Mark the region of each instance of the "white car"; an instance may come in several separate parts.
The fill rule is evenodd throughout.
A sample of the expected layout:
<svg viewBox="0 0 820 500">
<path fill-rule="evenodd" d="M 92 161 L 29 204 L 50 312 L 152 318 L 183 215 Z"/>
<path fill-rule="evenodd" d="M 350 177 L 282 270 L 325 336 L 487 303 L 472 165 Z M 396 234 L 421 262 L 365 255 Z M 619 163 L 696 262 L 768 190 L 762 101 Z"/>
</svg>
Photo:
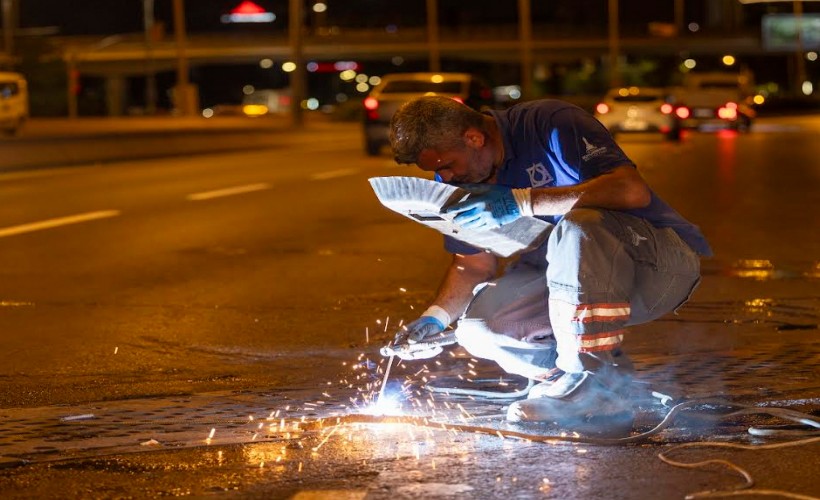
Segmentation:
<svg viewBox="0 0 820 500">
<path fill-rule="evenodd" d="M 23 75 L 18 73 L 0 72 L 0 129 L 8 135 L 14 135 L 23 125 L 29 116 L 29 106 L 27 88 L 27 83 Z"/>
<path fill-rule="evenodd" d="M 414 98 L 427 95 L 439 95 L 452 98 L 478 110 L 496 107 L 492 89 L 483 80 L 474 75 L 463 73 L 394 73 L 384 75 L 380 82 L 364 100 L 364 133 L 366 153 L 371 156 L 379 155 L 382 147 L 389 145 L 388 132 L 390 120 L 400 105 Z"/>
<path fill-rule="evenodd" d="M 689 113 L 687 109 L 678 107 L 674 104 L 673 100 L 664 89 L 648 87 L 624 87 L 610 90 L 601 102 L 596 105 L 594 116 L 614 135 L 625 133 L 661 133 L 669 140 L 679 140 L 681 135 L 681 119 L 688 117 L 680 115 Z"/>
</svg>

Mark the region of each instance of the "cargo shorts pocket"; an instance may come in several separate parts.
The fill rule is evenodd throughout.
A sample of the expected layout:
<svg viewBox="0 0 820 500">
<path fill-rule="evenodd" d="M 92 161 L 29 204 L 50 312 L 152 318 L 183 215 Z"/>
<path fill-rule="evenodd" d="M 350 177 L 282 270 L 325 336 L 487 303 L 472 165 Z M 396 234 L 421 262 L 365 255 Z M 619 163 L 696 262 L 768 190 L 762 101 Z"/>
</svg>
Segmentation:
<svg viewBox="0 0 820 500">
<path fill-rule="evenodd" d="M 656 228 L 646 221 L 640 218 L 620 212 L 612 211 L 606 211 L 606 224 L 617 238 L 622 242 L 625 252 L 634 262 L 648 265 L 656 269 L 658 265 L 658 256 L 656 236 Z"/>
</svg>

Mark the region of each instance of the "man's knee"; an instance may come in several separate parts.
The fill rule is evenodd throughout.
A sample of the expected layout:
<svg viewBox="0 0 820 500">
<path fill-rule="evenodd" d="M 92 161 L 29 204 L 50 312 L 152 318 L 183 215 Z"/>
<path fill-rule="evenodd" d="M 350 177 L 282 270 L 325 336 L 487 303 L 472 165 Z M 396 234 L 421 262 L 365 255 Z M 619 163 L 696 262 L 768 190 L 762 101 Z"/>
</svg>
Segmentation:
<svg viewBox="0 0 820 500">
<path fill-rule="evenodd" d="M 477 357 L 486 358 L 490 357 L 495 345 L 494 334 L 489 331 L 485 321 L 478 319 L 465 319 L 459 321 L 458 326 L 455 330 L 455 337 L 460 346 L 464 347 L 470 354 Z"/>
<path fill-rule="evenodd" d="M 588 208 L 577 208 L 566 213 L 558 223 L 553 233 L 559 239 L 574 235 L 579 236 L 587 236 L 592 233 L 603 228 L 604 213 L 601 210 Z"/>
</svg>

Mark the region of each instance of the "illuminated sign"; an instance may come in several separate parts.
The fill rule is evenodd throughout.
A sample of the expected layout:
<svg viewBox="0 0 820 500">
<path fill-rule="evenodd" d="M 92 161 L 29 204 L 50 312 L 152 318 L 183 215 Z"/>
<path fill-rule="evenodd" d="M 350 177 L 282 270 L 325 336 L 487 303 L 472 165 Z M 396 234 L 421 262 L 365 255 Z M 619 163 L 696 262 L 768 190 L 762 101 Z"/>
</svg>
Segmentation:
<svg viewBox="0 0 820 500">
<path fill-rule="evenodd" d="M 795 51 L 798 47 L 798 23 L 800 36 L 800 47 L 805 50 L 815 50 L 820 49 L 820 14 L 803 14 L 798 18 L 793 14 L 768 14 L 763 16 L 762 23 L 762 38 L 764 49 L 772 51 Z"/>
<path fill-rule="evenodd" d="M 337 72 L 341 72 L 347 70 L 357 71 L 360 67 L 358 63 L 353 61 L 322 62 L 316 62 L 312 61 L 306 64 L 306 69 L 310 72 L 324 73 Z"/>
<path fill-rule="evenodd" d="M 273 22 L 276 18 L 275 14 L 271 12 L 267 12 L 264 8 L 249 0 L 244 0 L 227 14 L 221 17 L 221 22 L 226 24 L 233 23 L 268 23 Z"/>
</svg>

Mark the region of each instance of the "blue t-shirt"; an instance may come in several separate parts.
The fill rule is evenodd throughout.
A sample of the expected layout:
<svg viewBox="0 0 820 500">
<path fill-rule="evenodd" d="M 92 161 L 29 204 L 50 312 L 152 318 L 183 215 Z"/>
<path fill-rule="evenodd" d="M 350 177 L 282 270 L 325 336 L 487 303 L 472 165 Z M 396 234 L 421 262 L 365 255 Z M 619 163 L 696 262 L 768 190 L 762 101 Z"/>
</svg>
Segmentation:
<svg viewBox="0 0 820 500">
<path fill-rule="evenodd" d="M 606 128 L 592 116 L 577 106 L 558 100 L 539 100 L 517 104 L 504 111 L 487 111 L 495 119 L 502 135 L 504 150 L 504 162 L 497 172 L 497 184 L 513 188 L 570 186 L 593 178 L 617 167 L 627 165 L 635 166 L 617 144 Z M 708 243 L 698 228 L 685 219 L 652 191 L 650 204 L 646 207 L 624 212 L 645 219 L 657 228 L 671 227 L 696 253 L 710 257 L 712 253 Z M 446 236 L 445 247 L 450 253 L 473 254 L 482 250 Z M 561 216 L 538 216 L 555 224 Z"/>
</svg>

